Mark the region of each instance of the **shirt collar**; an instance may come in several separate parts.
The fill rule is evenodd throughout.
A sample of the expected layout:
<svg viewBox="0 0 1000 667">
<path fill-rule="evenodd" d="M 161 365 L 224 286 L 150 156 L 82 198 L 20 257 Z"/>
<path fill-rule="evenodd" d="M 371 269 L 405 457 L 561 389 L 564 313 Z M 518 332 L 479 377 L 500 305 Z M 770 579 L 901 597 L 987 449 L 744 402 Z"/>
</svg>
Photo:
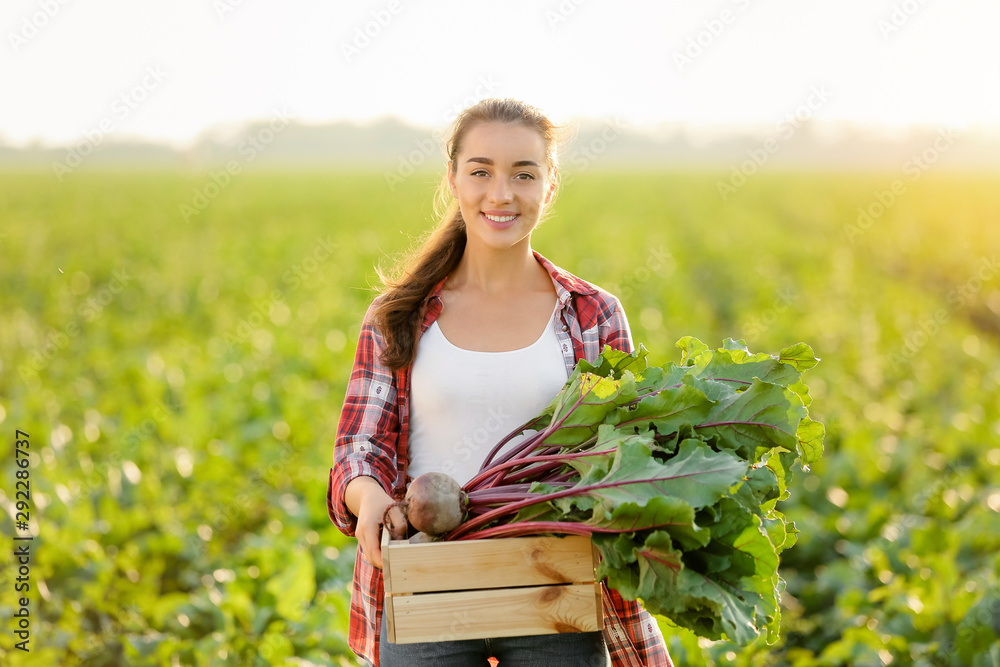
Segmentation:
<svg viewBox="0 0 1000 667">
<path fill-rule="evenodd" d="M 536 259 L 548 272 L 556 288 L 559 301 L 562 305 L 569 299 L 571 294 L 592 295 L 597 293 L 596 287 L 555 265 L 536 251 L 532 251 Z"/>
</svg>

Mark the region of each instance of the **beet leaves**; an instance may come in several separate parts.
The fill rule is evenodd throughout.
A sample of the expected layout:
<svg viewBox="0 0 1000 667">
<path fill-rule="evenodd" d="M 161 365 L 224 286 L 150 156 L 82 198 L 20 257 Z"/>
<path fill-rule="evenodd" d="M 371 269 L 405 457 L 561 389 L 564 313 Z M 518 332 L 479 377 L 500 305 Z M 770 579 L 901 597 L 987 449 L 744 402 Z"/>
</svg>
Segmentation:
<svg viewBox="0 0 1000 667">
<path fill-rule="evenodd" d="M 504 447 L 522 428 L 504 439 L 490 454 L 477 477 L 462 488 L 468 495 L 468 517 L 446 540 L 547 533 L 590 533 L 603 558 L 597 574 L 627 599 L 641 599 L 647 609 L 712 640 L 725 637 L 744 646 L 762 635 L 769 644 L 778 638 L 779 596 L 784 584 L 778 573 L 779 553 L 794 544 L 797 531 L 775 506 L 785 496 L 793 464 L 808 466 L 822 454 L 823 425 L 808 418 L 809 393 L 799 376 L 818 362 L 809 346 L 799 343 L 774 356 L 750 353 L 743 342 L 729 339 L 716 351 L 688 336 L 677 343 L 682 352 L 681 363 L 647 367 L 644 347 L 631 354 L 606 349 L 593 364 L 582 360 L 558 396 L 526 427 L 535 430 L 515 446 Z"/>
</svg>

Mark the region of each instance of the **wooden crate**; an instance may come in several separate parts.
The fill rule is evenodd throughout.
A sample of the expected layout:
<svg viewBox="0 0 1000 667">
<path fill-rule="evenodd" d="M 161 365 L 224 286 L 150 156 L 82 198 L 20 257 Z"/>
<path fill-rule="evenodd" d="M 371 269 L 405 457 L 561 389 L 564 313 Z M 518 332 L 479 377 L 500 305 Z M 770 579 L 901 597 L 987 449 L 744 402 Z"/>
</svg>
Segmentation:
<svg viewBox="0 0 1000 667">
<path fill-rule="evenodd" d="M 588 536 L 507 538 L 414 544 L 404 541 L 391 541 L 384 532 L 381 544 L 388 641 L 399 644 L 421 642 L 595 631 L 603 629 L 603 610 L 600 584 L 595 578 L 597 552 Z"/>
</svg>

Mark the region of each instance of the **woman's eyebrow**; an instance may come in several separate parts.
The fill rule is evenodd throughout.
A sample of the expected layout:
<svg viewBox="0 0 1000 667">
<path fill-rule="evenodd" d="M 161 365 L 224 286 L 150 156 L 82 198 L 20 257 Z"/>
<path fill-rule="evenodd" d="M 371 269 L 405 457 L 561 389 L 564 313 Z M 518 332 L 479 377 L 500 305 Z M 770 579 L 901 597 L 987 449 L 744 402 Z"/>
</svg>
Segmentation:
<svg viewBox="0 0 1000 667">
<path fill-rule="evenodd" d="M 494 162 L 491 158 L 483 157 L 472 157 L 467 160 L 467 162 L 474 162 L 493 166 Z M 538 163 L 532 160 L 519 160 L 512 163 L 513 167 L 531 166 L 538 167 Z"/>
</svg>

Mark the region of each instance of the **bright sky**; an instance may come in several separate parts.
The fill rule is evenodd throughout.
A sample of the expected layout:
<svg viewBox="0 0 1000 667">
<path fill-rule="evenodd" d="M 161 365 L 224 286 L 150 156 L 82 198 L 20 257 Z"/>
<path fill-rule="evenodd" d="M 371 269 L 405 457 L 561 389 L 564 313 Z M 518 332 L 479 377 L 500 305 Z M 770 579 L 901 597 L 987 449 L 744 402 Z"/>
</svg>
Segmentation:
<svg viewBox="0 0 1000 667">
<path fill-rule="evenodd" d="M 909 124 L 1000 127 L 1000 50 L 996 46 L 1000 4 L 997 0 L 716 0 L 707 1 L 511 0 L 492 2 L 380 0 L 373 2 L 293 0 L 4 0 L 0 13 L 0 140 L 20 144 L 37 139 L 47 143 L 72 141 L 95 131 L 189 143 L 208 126 L 272 117 L 278 108 L 307 123 L 394 115 L 421 124 L 443 127 L 459 107 L 485 96 L 514 96 L 540 106 L 561 122 L 575 116 L 617 117 L 628 124 L 773 125 L 812 101 L 811 117 L 900 127 Z"/>
</svg>

